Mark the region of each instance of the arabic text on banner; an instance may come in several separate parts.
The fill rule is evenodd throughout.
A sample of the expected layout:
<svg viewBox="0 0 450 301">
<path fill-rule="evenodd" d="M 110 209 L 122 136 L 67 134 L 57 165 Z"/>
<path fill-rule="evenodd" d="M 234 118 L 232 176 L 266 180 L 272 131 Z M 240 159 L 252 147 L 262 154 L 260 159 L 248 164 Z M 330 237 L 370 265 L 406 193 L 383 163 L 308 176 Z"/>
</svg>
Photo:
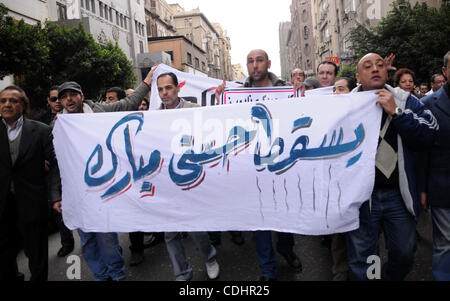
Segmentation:
<svg viewBox="0 0 450 301">
<path fill-rule="evenodd" d="M 136 232 L 258 230 L 271 230 L 309 235 L 319 235 L 350 231 L 359 227 L 359 206 L 369 198 L 374 185 L 376 148 L 378 140 L 381 110 L 376 104 L 376 95 L 370 92 L 343 95 L 313 96 L 304 98 L 175 110 L 89 114 L 65 114 L 59 116 L 54 129 L 55 147 L 62 178 L 64 223 L 71 229 L 79 228 L 87 232 Z"/>
<path fill-rule="evenodd" d="M 154 73 L 152 84 L 151 94 L 150 109 L 158 109 L 161 104 L 161 100 L 158 93 L 157 84 L 157 78 L 160 74 L 171 72 L 175 74 L 178 80 L 180 89 L 179 96 L 182 97 L 191 102 L 196 103 L 202 106 L 212 106 L 216 105 L 215 93 L 217 86 L 221 85 L 224 81 L 207 77 L 203 77 L 183 72 L 169 66 L 162 64 L 160 64 Z M 239 84 L 232 82 L 226 82 L 227 87 L 238 87 L 241 85 Z"/>
<path fill-rule="evenodd" d="M 255 103 L 270 100 L 275 100 L 287 98 L 293 98 L 297 97 L 297 91 L 292 87 L 287 86 L 283 87 L 275 87 L 253 88 L 228 88 L 222 93 L 221 100 L 221 104 L 251 103 Z"/>
</svg>

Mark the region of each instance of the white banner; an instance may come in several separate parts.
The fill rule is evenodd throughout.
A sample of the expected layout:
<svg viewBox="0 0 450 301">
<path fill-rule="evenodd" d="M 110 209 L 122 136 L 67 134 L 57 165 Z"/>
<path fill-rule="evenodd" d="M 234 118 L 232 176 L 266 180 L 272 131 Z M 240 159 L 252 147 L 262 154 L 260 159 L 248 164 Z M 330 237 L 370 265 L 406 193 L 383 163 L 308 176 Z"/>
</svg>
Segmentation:
<svg viewBox="0 0 450 301">
<path fill-rule="evenodd" d="M 157 77 L 161 74 L 171 72 L 177 75 L 180 88 L 179 96 L 182 97 L 191 102 L 196 103 L 202 106 L 212 106 L 216 105 L 215 93 L 217 86 L 223 84 L 222 80 L 207 77 L 203 77 L 183 72 L 169 66 L 162 64 L 160 64 L 154 73 L 152 84 L 150 107 L 150 109 L 159 109 L 161 102 L 158 92 L 157 85 Z M 232 82 L 226 82 L 226 86 L 231 88 L 240 86 L 242 85 Z"/>
<path fill-rule="evenodd" d="M 87 232 L 135 232 L 257 230 L 272 230 L 310 235 L 319 235 L 350 231 L 359 227 L 359 206 L 369 198 L 373 188 L 375 173 L 375 157 L 382 111 L 376 104 L 377 97 L 372 91 L 345 95 L 317 96 L 252 103 L 160 111 L 59 115 L 54 130 L 54 143 L 62 178 L 64 223 L 71 229 L 79 228 Z"/>
<path fill-rule="evenodd" d="M 283 99 L 290 98 L 294 98 L 298 97 L 297 92 L 293 87 L 286 86 L 284 87 L 275 87 L 253 88 L 228 88 L 222 93 L 221 98 L 221 104 L 226 104 L 247 103 L 258 102 L 262 101 Z"/>
<path fill-rule="evenodd" d="M 310 96 L 319 95 L 330 95 L 334 93 L 333 90 L 334 86 L 329 86 L 327 87 L 319 88 L 311 90 L 309 90 L 305 91 L 305 95 L 306 97 Z"/>
</svg>

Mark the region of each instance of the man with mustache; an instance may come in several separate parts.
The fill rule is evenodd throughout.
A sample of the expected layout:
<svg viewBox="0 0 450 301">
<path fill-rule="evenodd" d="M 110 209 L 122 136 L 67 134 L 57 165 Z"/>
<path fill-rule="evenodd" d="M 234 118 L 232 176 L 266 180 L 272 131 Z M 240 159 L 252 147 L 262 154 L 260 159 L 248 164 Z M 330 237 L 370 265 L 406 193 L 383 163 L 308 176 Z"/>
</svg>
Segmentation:
<svg viewBox="0 0 450 301">
<path fill-rule="evenodd" d="M 78 232 L 80 237 L 83 256 L 94 275 L 95 281 L 122 280 L 125 278 L 125 263 L 123 259 L 117 233 L 105 233 L 85 232 L 78 228 Z M 137 111 L 142 100 L 150 91 L 154 72 L 157 66 L 155 66 L 149 72 L 146 77 L 133 93 L 119 101 L 107 104 L 106 102 L 96 103 L 91 100 L 85 100 L 81 87 L 78 83 L 71 81 L 61 84 L 58 89 L 58 96 L 61 100 L 64 114 L 108 112 L 127 111 Z M 53 208 L 61 213 L 61 209 L 62 201 L 53 203 Z"/>
<path fill-rule="evenodd" d="M 349 274 L 349 280 L 367 280 L 374 277 L 369 272 L 370 263 L 366 263 L 370 256 L 377 255 L 378 245 L 378 233 L 381 225 L 384 235 L 388 252 L 388 261 L 381 271 L 381 278 L 388 280 L 403 280 L 412 268 L 416 243 L 416 220 L 420 207 L 420 199 L 415 177 L 415 169 L 413 163 L 413 151 L 429 148 L 439 127 L 436 120 L 430 111 L 425 109 L 422 103 L 415 97 L 400 88 L 393 88 L 386 84 L 388 77 L 388 71 L 387 64 L 379 54 L 369 53 L 358 62 L 356 78 L 361 85 L 354 89 L 351 93 L 374 90 L 379 97 L 377 102 L 383 109 L 383 113 L 375 166 L 375 183 L 371 198 L 360 207 L 360 228 L 347 233 L 347 239 Z"/>
</svg>

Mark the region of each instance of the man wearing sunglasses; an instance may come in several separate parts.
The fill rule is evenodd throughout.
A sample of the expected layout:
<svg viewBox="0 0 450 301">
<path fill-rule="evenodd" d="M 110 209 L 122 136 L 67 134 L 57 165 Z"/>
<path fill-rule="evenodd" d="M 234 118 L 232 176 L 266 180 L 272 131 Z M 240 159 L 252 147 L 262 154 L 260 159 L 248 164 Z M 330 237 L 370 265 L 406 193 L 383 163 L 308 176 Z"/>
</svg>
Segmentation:
<svg viewBox="0 0 450 301">
<path fill-rule="evenodd" d="M 48 109 L 48 110 L 37 115 L 34 119 L 38 121 L 42 122 L 48 125 L 50 125 L 57 113 L 59 113 L 62 111 L 63 107 L 60 100 L 58 98 L 58 85 L 50 87 L 49 96 L 47 97 Z"/>
</svg>

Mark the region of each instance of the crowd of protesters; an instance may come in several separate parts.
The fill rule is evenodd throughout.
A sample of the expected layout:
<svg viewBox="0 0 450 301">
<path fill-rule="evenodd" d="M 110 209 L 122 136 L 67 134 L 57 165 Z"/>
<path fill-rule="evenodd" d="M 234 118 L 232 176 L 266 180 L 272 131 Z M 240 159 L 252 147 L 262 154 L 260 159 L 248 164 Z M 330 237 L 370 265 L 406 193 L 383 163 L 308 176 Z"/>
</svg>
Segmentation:
<svg viewBox="0 0 450 301">
<path fill-rule="evenodd" d="M 324 243 L 328 243 L 331 251 L 333 280 L 367 280 L 368 257 L 378 254 L 380 230 L 385 235 L 388 260 L 382 270 L 382 280 L 403 280 L 413 267 L 418 237 L 416 226 L 421 209 L 431 210 L 433 233 L 432 273 L 436 280 L 450 280 L 450 83 L 450 51 L 444 54 L 442 71 L 431 71 L 430 83 L 417 83 L 414 71 L 405 67 L 397 70 L 393 65 L 394 55 L 383 58 L 377 53 L 368 53 L 359 60 L 355 78 L 338 77 L 338 65 L 325 60 L 317 67 L 317 77 L 307 77 L 301 68 L 292 69 L 291 82 L 287 83 L 269 71 L 271 63 L 266 51 L 258 49 L 250 52 L 247 57 L 248 76 L 243 87 L 293 86 L 303 97 L 308 90 L 332 87 L 334 94 L 356 93 L 375 89 L 378 98 L 377 102 L 383 109 L 375 167 L 375 183 L 372 195 L 360 208 L 360 227 L 354 231 L 323 237 Z M 18 281 L 24 278 L 17 266 L 17 254 L 23 249 L 28 258 L 32 281 L 45 281 L 48 277 L 48 221 L 50 216 L 56 220 L 61 239 L 61 247 L 56 255 L 64 258 L 74 250 L 74 234 L 64 225 L 61 208 L 61 180 L 52 141 L 52 130 L 57 114 L 88 113 L 148 110 L 150 101 L 148 97 L 153 80 L 154 66 L 137 88 L 125 90 L 118 87 L 108 88 L 103 103 L 85 99 L 81 85 L 70 80 L 50 88 L 47 100 L 48 110 L 31 119 L 27 117 L 30 105 L 26 92 L 16 85 L 8 86 L 0 92 L 0 281 Z M 192 280 L 192 269 L 187 260 L 182 242 L 186 235 L 191 235 L 204 261 L 208 279 L 218 279 L 220 272 L 215 245 L 220 244 L 221 236 L 219 232 L 163 233 L 129 233 L 131 254 L 129 266 L 137 266 L 144 260 L 143 249 L 165 241 L 176 280 Z M 117 233 L 88 233 L 78 230 L 83 256 L 97 281 L 124 280 L 126 266 Z M 277 263 L 272 241 L 272 231 L 253 231 L 253 239 L 261 273 L 259 281 L 273 281 L 277 279 Z M 190 108 L 198 106 L 179 96 L 178 78 L 172 73 L 163 73 L 155 79 L 162 102 L 159 110 Z M 276 250 L 296 274 L 303 270 L 301 260 L 294 251 L 294 233 L 277 233 Z M 241 232 L 230 232 L 233 243 L 241 245 L 245 242 Z M 225 82 L 216 89 L 217 101 L 226 87 Z M 388 84 L 388 72 L 395 72 L 392 86 Z"/>
</svg>

